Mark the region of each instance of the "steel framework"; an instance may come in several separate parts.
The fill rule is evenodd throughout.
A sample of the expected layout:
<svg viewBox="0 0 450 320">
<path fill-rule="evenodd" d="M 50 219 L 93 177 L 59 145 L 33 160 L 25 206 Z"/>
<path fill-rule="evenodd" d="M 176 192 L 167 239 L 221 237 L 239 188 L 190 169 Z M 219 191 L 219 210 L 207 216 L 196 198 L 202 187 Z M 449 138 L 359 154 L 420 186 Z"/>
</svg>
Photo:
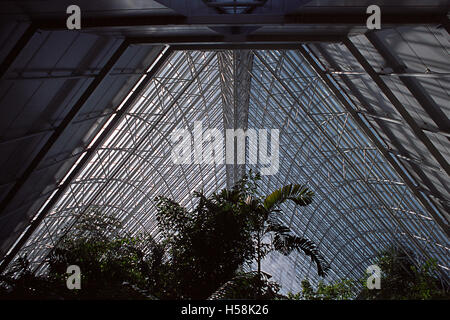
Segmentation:
<svg viewBox="0 0 450 320">
<path fill-rule="evenodd" d="M 195 0 L 147 1 L 135 15 L 129 1 L 118 0 L 105 13 L 93 1 L 81 0 L 85 15 L 81 32 L 63 30 L 66 16 L 27 1 L 16 1 L 29 15 L 18 14 L 16 27 L 24 32 L 11 32 L 14 40 L 10 46 L 1 32 L 0 64 L 0 153 L 3 169 L 0 188 L 0 273 L 20 256 L 27 255 L 37 272 L 45 271 L 45 257 L 77 219 L 97 206 L 121 219 L 126 229 L 135 233 L 146 231 L 158 238 L 153 197 L 162 193 L 189 207 L 193 207 L 192 191 L 202 189 L 208 192 L 233 185 L 246 170 L 263 168 L 260 164 L 174 164 L 170 156 L 174 146 L 171 136 L 175 129 L 187 129 L 196 135 L 194 122 L 202 120 L 204 129 L 216 128 L 224 135 L 225 129 L 278 129 L 280 133 L 280 168 L 276 175 L 263 177 L 262 192 L 266 193 L 287 183 L 306 183 L 317 193 L 313 205 L 300 209 L 287 205 L 282 218 L 300 236 L 304 235 L 317 243 L 331 265 L 329 280 L 345 277 L 360 278 L 382 248 L 395 244 L 415 252 L 421 259 L 436 258 L 442 281 L 449 281 L 450 255 L 449 95 L 450 89 L 448 61 L 449 43 L 448 0 L 418 0 L 411 6 L 402 1 L 373 0 L 383 8 L 383 30 L 366 32 L 364 7 L 351 0 L 332 8 L 325 1 L 285 0 L 224 1 Z M 316 279 L 313 264 L 302 255 L 280 256 L 274 253 L 263 263 L 263 268 L 283 284 L 284 290 L 298 290 L 302 278 Z M 247 141 L 244 148 L 247 156 L 258 152 L 258 146 Z M 15 4 L 2 4 L 2 16 L 14 14 Z M 72 49 L 85 59 L 78 63 Z M 56 12 L 64 6 L 64 1 L 58 1 Z M 48 110 L 58 111 L 54 118 Z"/>
<path fill-rule="evenodd" d="M 386 154 L 359 129 L 355 108 L 323 73 L 315 63 L 307 47 L 301 47 L 297 50 L 253 50 L 245 52 L 221 51 L 174 51 L 145 86 L 135 101 L 127 108 L 111 133 L 98 147 L 88 149 L 92 154 L 80 172 L 69 182 L 65 191 L 54 203 L 36 230 L 26 242 L 19 254 L 25 254 L 35 262 L 36 270 L 43 270 L 45 257 L 53 246 L 57 244 L 66 227 L 71 225 L 91 207 L 100 207 L 122 220 L 126 229 L 138 233 L 146 230 L 159 237 L 154 217 L 155 211 L 153 197 L 160 194 L 167 195 L 189 207 L 195 206 L 190 191 L 202 189 L 211 192 L 227 185 L 227 165 L 188 164 L 175 166 L 171 159 L 172 142 L 169 135 L 177 128 L 187 128 L 192 131 L 194 121 L 203 121 L 206 128 L 218 128 L 223 132 L 232 122 L 248 128 L 275 128 L 280 130 L 280 168 L 276 175 L 263 177 L 263 193 L 285 184 L 296 182 L 307 183 L 317 194 L 313 204 L 300 210 L 292 206 L 286 206 L 284 219 L 298 235 L 307 237 L 317 242 L 333 268 L 329 279 L 336 279 L 342 276 L 359 278 L 381 249 L 394 243 L 413 250 L 425 258 L 436 257 L 445 277 L 449 266 L 447 237 L 429 211 L 416 198 L 413 191 L 393 169 L 394 162 L 385 159 Z M 275 254 L 265 261 L 263 267 L 285 286 L 286 291 L 299 289 L 299 280 L 305 278 L 316 279 L 314 267 L 304 256 L 295 254 L 286 258 Z M 236 105 L 228 99 L 248 100 L 248 120 L 243 120 L 242 113 L 226 111 Z M 240 81 L 244 89 L 243 78 L 248 85 L 247 96 L 236 96 L 236 81 Z M 247 153 L 256 151 L 257 146 L 247 144 Z M 241 72 L 238 77 L 233 71 L 238 63 Z M 259 165 L 246 165 L 258 171 Z M 233 118 L 224 121 L 224 114 Z"/>
</svg>

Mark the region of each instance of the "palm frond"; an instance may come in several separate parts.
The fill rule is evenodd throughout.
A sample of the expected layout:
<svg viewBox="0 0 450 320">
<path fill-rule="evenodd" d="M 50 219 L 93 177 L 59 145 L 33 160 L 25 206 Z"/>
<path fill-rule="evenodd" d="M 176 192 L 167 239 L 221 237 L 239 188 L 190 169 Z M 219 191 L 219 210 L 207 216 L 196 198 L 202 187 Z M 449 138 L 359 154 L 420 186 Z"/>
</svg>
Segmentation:
<svg viewBox="0 0 450 320">
<path fill-rule="evenodd" d="M 292 231 L 286 226 L 281 224 L 281 223 L 268 219 L 267 223 L 268 225 L 264 233 L 274 232 L 274 233 L 282 235 L 286 235 Z"/>
<path fill-rule="evenodd" d="M 231 279 L 226 282 L 213 293 L 207 300 L 215 300 L 232 299 L 236 299 L 236 294 L 240 299 L 245 298 L 243 299 L 260 298 L 257 296 L 257 289 L 263 289 L 260 285 L 270 284 L 271 275 L 262 271 L 248 271 L 250 272 L 241 273 L 236 275 Z"/>
<path fill-rule="evenodd" d="M 317 246 L 311 240 L 291 235 L 284 235 L 276 234 L 274 238 L 273 244 L 275 249 L 281 253 L 285 255 L 289 255 L 292 251 L 296 250 L 305 254 L 310 257 L 312 261 L 316 263 L 318 275 L 324 277 L 329 269 L 329 267 L 317 248 Z"/>
<path fill-rule="evenodd" d="M 264 207 L 268 210 L 272 210 L 279 205 L 287 200 L 291 200 L 296 204 L 301 206 L 305 206 L 311 204 L 314 193 L 305 186 L 296 184 L 290 184 L 276 190 L 266 197 L 264 201 Z"/>
</svg>

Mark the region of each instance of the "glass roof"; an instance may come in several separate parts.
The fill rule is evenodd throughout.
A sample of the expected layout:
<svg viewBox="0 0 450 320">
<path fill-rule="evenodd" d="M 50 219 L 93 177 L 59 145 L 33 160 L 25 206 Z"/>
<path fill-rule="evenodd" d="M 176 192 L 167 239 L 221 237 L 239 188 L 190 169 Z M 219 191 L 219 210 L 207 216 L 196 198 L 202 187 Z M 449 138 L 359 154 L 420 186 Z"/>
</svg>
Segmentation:
<svg viewBox="0 0 450 320">
<path fill-rule="evenodd" d="M 189 208 L 193 207 L 192 191 L 203 189 L 208 193 L 227 186 L 227 178 L 233 166 L 222 164 L 174 164 L 170 155 L 175 145 L 170 138 L 175 129 L 187 129 L 194 134 L 194 122 L 202 121 L 203 129 L 214 128 L 224 134 L 227 110 L 234 103 L 236 117 L 241 117 L 237 123 L 248 129 L 279 129 L 279 169 L 276 174 L 263 176 L 262 192 L 267 193 L 288 183 L 307 184 L 316 194 L 313 205 L 299 208 L 286 204 L 283 218 L 298 236 L 304 236 L 315 242 L 331 265 L 329 280 L 345 277 L 355 278 L 361 276 L 381 249 L 395 243 L 412 250 L 425 258 L 435 257 L 444 273 L 450 268 L 448 240 L 439 227 L 356 124 L 336 97 L 297 50 L 251 50 L 245 52 L 250 60 L 244 63 L 237 61 L 233 51 L 176 51 L 154 77 L 117 126 L 50 211 L 17 256 L 27 255 L 40 268 L 49 251 L 59 240 L 65 227 L 70 225 L 91 206 L 100 206 L 123 221 L 126 229 L 135 233 L 146 230 L 157 236 L 154 196 L 160 195 L 169 196 Z M 302 279 L 317 280 L 315 267 L 305 255 L 293 254 L 288 257 L 273 254 L 263 262 L 262 268 L 282 284 L 285 291 L 298 290 Z M 247 142 L 247 156 L 257 150 L 256 144 Z M 261 164 L 246 164 L 246 169 L 261 170 Z"/>
</svg>

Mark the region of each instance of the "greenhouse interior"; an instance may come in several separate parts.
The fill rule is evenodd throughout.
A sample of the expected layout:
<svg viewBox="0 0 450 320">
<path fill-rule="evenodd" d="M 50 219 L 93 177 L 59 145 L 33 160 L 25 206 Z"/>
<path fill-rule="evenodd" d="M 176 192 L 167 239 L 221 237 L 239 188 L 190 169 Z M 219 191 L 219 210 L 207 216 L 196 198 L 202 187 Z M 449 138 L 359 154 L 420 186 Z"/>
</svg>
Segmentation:
<svg viewBox="0 0 450 320">
<path fill-rule="evenodd" d="M 194 0 L 32 1 L 1 1 L 0 45 L 0 299 L 289 300 L 450 300 L 450 0 L 347 0 Z"/>
</svg>

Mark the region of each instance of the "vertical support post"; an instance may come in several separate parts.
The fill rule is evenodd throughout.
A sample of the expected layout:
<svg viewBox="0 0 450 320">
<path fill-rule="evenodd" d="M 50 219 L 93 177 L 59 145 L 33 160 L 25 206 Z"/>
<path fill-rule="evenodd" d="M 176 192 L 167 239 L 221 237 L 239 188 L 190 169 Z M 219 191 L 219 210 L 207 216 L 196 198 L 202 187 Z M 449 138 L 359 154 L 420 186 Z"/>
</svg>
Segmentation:
<svg viewBox="0 0 450 320">
<path fill-rule="evenodd" d="M 251 77 L 247 70 L 251 70 L 253 61 L 253 53 L 249 50 L 237 50 L 218 53 L 219 67 L 221 75 L 220 80 L 221 80 L 223 111 L 224 130 L 231 129 L 236 130 L 241 129 L 245 131 L 248 129 L 248 118 L 250 97 Z M 246 168 L 246 164 L 237 164 L 237 144 L 234 140 L 234 164 L 226 164 L 227 188 L 231 188 L 245 173 Z M 247 151 L 248 144 L 246 140 L 245 147 Z M 225 145 L 225 153 L 227 149 Z"/>
</svg>

